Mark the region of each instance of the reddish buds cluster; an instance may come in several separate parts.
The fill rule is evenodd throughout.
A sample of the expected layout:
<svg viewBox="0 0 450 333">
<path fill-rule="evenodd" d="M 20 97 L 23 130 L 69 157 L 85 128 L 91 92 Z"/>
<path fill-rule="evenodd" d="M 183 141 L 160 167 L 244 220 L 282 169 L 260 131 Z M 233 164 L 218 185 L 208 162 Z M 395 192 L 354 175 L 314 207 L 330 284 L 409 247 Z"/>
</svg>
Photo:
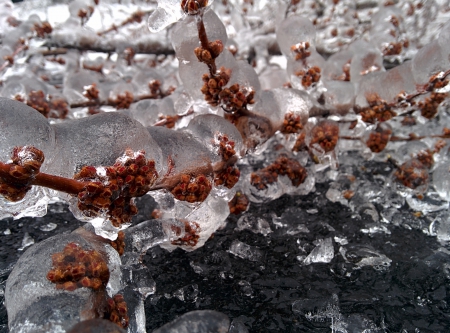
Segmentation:
<svg viewBox="0 0 450 333">
<path fill-rule="evenodd" d="M 202 47 L 198 47 L 194 49 L 194 52 L 200 62 L 202 62 L 208 64 L 210 63 L 219 56 L 222 52 L 224 47 L 222 41 L 220 40 L 215 40 L 217 41 L 209 42 L 208 46 L 208 50 Z"/>
<path fill-rule="evenodd" d="M 118 227 L 124 223 L 130 223 L 131 217 L 137 213 L 137 209 L 131 198 L 142 196 L 148 192 L 158 176 L 154 160 L 146 160 L 144 150 L 136 153 L 130 150 L 127 150 L 124 157 L 118 159 L 116 163 L 112 166 L 105 168 L 106 176 L 101 176 L 95 167 L 91 166 L 86 166 L 81 169 L 79 173 L 74 176 L 75 179 L 88 182 L 83 191 L 78 192 L 78 207 L 86 216 L 91 217 L 97 216 L 105 213 L 111 221 L 114 226 Z"/>
<path fill-rule="evenodd" d="M 312 128 L 311 133 L 311 137 L 310 148 L 317 144 L 322 148 L 325 153 L 334 150 L 337 144 L 339 137 L 339 126 L 334 121 L 325 120 L 320 122 Z"/>
<path fill-rule="evenodd" d="M 73 291 L 78 288 L 84 287 L 96 290 L 106 286 L 110 275 L 106 261 L 100 253 L 94 250 L 85 250 L 78 244 L 71 242 L 66 245 L 62 252 L 52 254 L 52 262 L 53 266 L 47 275 L 47 279 L 56 285 L 56 289 L 64 289 L 68 291 Z"/>
<path fill-rule="evenodd" d="M 127 328 L 129 323 L 129 318 L 128 313 L 127 304 L 121 294 L 117 294 L 112 298 L 107 299 L 107 312 L 105 317 L 122 328 Z"/>
<path fill-rule="evenodd" d="M 31 188 L 31 183 L 35 175 L 39 173 L 41 165 L 44 161 L 44 155 L 42 151 L 32 146 L 24 146 L 22 147 L 14 147 L 12 155 L 12 163 L 9 163 L 9 174 L 7 178 L 8 179 L 0 177 L 0 194 L 10 201 L 16 202 L 22 200 Z"/>
<path fill-rule="evenodd" d="M 194 222 L 184 221 L 184 236 L 179 238 L 172 241 L 170 242 L 174 245 L 181 246 L 196 246 L 200 237 L 198 233 L 200 232 L 200 227 L 198 223 Z M 182 231 L 180 227 L 177 227 L 173 226 L 172 229 L 176 234 L 178 236 L 180 236 Z"/>
<path fill-rule="evenodd" d="M 311 55 L 310 44 L 309 42 L 301 42 L 297 44 L 291 46 L 291 50 L 293 53 L 296 61 L 297 60 L 303 60 L 310 56 Z"/>
<path fill-rule="evenodd" d="M 187 14 L 191 15 L 195 15 L 198 14 L 201 9 L 206 7 L 208 4 L 208 0 L 182 0 L 181 3 L 181 7 L 183 11 Z"/>
<path fill-rule="evenodd" d="M 260 190 L 267 189 L 268 185 L 277 181 L 279 175 L 286 175 L 291 181 L 292 185 L 297 187 L 303 183 L 307 176 L 307 171 L 299 162 L 294 159 L 288 158 L 284 153 L 278 157 L 276 161 L 265 168 L 251 174 L 251 185 Z"/>
<path fill-rule="evenodd" d="M 183 174 L 181 177 L 180 182 L 173 188 L 171 192 L 175 198 L 182 201 L 186 201 L 191 203 L 198 202 L 202 202 L 206 199 L 210 192 L 212 188 L 211 182 L 205 175 L 201 174 L 196 177 L 191 176 L 187 174 Z"/>
<path fill-rule="evenodd" d="M 298 133 L 303 129 L 303 125 L 302 124 L 300 115 L 296 114 L 293 112 L 287 112 L 285 115 L 282 127 L 280 131 L 280 132 L 285 134 Z"/>
</svg>

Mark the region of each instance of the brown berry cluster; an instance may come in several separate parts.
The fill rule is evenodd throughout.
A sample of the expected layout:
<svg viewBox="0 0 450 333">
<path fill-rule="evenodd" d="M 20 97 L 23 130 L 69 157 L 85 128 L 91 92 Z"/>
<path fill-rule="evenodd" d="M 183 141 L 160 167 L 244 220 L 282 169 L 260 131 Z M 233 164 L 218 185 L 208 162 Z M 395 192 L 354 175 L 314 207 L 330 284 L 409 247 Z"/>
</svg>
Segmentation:
<svg viewBox="0 0 450 333">
<path fill-rule="evenodd" d="M 182 174 L 180 180 L 180 181 L 171 191 L 171 192 L 175 198 L 181 201 L 186 201 L 190 203 L 198 202 L 202 202 L 206 199 L 210 192 L 212 188 L 211 182 L 205 175 L 201 174 L 195 177 L 187 174 Z"/>
<path fill-rule="evenodd" d="M 235 195 L 229 202 L 228 204 L 230 211 L 231 214 L 238 215 L 247 210 L 249 203 L 247 196 L 243 193 L 239 191 L 238 190 Z"/>
<path fill-rule="evenodd" d="M 22 147 L 14 147 L 12 154 L 12 162 L 8 164 L 10 167 L 7 179 L 0 177 L 0 194 L 8 200 L 15 202 L 22 200 L 31 188 L 31 182 L 36 174 L 40 173 L 40 168 L 44 160 L 44 155 L 42 151 L 32 146 L 24 146 Z"/>
<path fill-rule="evenodd" d="M 200 232 L 200 226 L 198 223 L 194 222 L 184 221 L 184 236 L 171 241 L 171 244 L 179 246 L 196 246 L 200 237 L 198 233 Z M 172 226 L 172 230 L 176 233 L 177 237 L 181 235 L 182 231 L 180 227 Z"/>
<path fill-rule="evenodd" d="M 292 149 L 293 152 L 299 152 L 305 149 L 306 147 L 305 141 L 306 137 L 306 135 L 305 133 L 301 133 L 298 137 Z"/>
<path fill-rule="evenodd" d="M 398 55 L 401 54 L 401 53 L 403 49 L 403 44 L 400 42 L 390 42 L 384 46 L 382 51 L 384 56 Z"/>
<path fill-rule="evenodd" d="M 412 189 L 416 189 L 420 187 L 426 187 L 428 184 L 429 177 L 427 168 L 424 165 L 419 159 L 414 158 L 400 165 L 394 173 L 394 177 L 401 183 L 405 186 Z"/>
<path fill-rule="evenodd" d="M 237 167 L 233 166 L 228 166 L 221 171 L 215 174 L 214 181 L 215 186 L 223 185 L 224 186 L 230 189 L 239 181 L 240 175 L 240 171 Z"/>
<path fill-rule="evenodd" d="M 293 112 L 287 112 L 285 115 L 282 127 L 281 128 L 280 132 L 284 134 L 299 133 L 303 128 L 300 115 L 297 114 Z"/>
<path fill-rule="evenodd" d="M 303 183 L 307 176 L 307 171 L 299 162 L 294 159 L 290 158 L 284 154 L 281 154 L 275 162 L 266 167 L 251 174 L 251 185 L 259 190 L 263 190 L 267 188 L 269 184 L 273 183 L 277 181 L 279 175 L 284 175 L 288 177 L 291 181 L 292 185 L 297 187 Z"/>
<path fill-rule="evenodd" d="M 306 70 L 301 70 L 296 72 L 295 75 L 299 77 L 301 77 L 301 81 L 302 85 L 304 88 L 308 88 L 319 81 L 321 77 L 321 71 L 320 67 L 316 66 L 314 66 Z"/>
<path fill-rule="evenodd" d="M 71 242 L 66 245 L 62 252 L 57 252 L 52 255 L 52 262 L 53 266 L 47 274 L 47 279 L 56 285 L 56 289 L 64 289 L 68 291 L 73 291 L 81 287 L 91 288 L 95 291 L 105 287 L 108 282 L 110 274 L 107 264 L 103 256 L 97 250 L 85 250 L 77 243 Z"/>
<path fill-rule="evenodd" d="M 49 102 L 47 98 L 42 90 L 36 91 L 35 92 L 34 90 L 29 92 L 27 101 L 26 102 L 27 105 L 35 109 L 39 112 L 47 118 L 50 111 L 50 107 Z"/>
<path fill-rule="evenodd" d="M 432 92 L 429 97 L 428 97 L 423 101 L 418 103 L 421 113 L 422 116 L 428 119 L 430 119 L 434 118 L 437 114 L 439 105 L 445 100 L 448 95 L 447 93 L 442 93 Z"/>
<path fill-rule="evenodd" d="M 201 91 L 205 97 L 205 99 L 210 105 L 214 106 L 218 106 L 220 103 L 220 99 L 219 95 L 221 92 L 224 86 L 228 84 L 229 80 L 230 80 L 231 70 L 221 67 L 220 71 L 214 77 L 209 74 L 205 74 L 201 77 L 204 83 L 201 89 Z"/>
<path fill-rule="evenodd" d="M 42 22 L 42 24 L 35 23 L 34 25 L 34 29 L 36 33 L 37 37 L 41 38 L 45 38 L 47 34 L 49 34 L 51 33 L 53 29 L 49 22 Z"/>
<path fill-rule="evenodd" d="M 224 134 L 219 134 L 217 137 L 218 152 L 224 161 L 227 161 L 236 154 L 235 147 L 235 142 L 231 140 L 229 140 L 228 136 Z"/>
<path fill-rule="evenodd" d="M 236 83 L 228 88 L 223 88 L 219 95 L 220 103 L 223 109 L 227 112 L 236 113 L 243 109 L 245 109 L 248 104 L 254 104 L 255 102 L 254 100 L 255 92 L 253 89 L 241 88 L 239 84 Z"/>
<path fill-rule="evenodd" d="M 99 91 L 97 87 L 96 83 L 94 83 L 90 85 L 84 87 L 83 95 L 91 101 L 96 100 L 98 100 L 99 96 Z"/>
<path fill-rule="evenodd" d="M 96 168 L 92 166 L 85 166 L 73 177 L 77 180 L 87 182 L 84 190 L 78 193 L 78 208 L 88 217 L 93 217 L 105 214 L 110 220 L 114 226 L 118 227 L 124 223 L 130 223 L 131 217 L 137 213 L 137 209 L 133 202 L 133 197 L 138 197 L 146 194 L 154 183 L 158 176 L 154 160 L 146 160 L 144 151 L 135 152 L 127 150 L 124 157 L 118 159 L 114 165 L 105 168 L 106 177 L 99 175 Z"/>
<path fill-rule="evenodd" d="M 206 49 L 202 47 L 201 46 L 194 49 L 194 52 L 197 57 L 199 61 L 207 64 L 211 64 L 222 52 L 224 47 L 222 41 L 220 40 L 216 40 L 208 43 L 208 48 Z"/>
<path fill-rule="evenodd" d="M 122 230 L 118 232 L 118 234 L 116 240 L 112 241 L 110 241 L 110 245 L 117 251 L 120 256 L 123 255 L 125 247 L 125 234 Z"/>
<path fill-rule="evenodd" d="M 383 128 L 379 126 L 377 126 L 376 130 L 370 133 L 368 140 L 366 142 L 367 147 L 374 153 L 378 153 L 384 150 L 390 139 L 392 132 L 392 130 L 388 128 Z"/>
<path fill-rule="evenodd" d="M 291 46 L 291 50 L 293 53 L 295 57 L 295 60 L 303 60 L 310 56 L 311 55 L 310 44 L 309 42 L 302 42 Z"/>
<path fill-rule="evenodd" d="M 129 91 L 124 91 L 126 92 L 117 95 L 114 99 L 110 98 L 110 102 L 118 109 L 128 109 L 129 107 L 133 102 L 134 98 L 133 94 Z"/>
<path fill-rule="evenodd" d="M 310 147 L 313 147 L 314 145 L 318 145 L 322 148 L 325 153 L 334 150 L 337 144 L 339 137 L 339 128 L 338 124 L 333 121 L 325 120 L 320 122 L 313 127 L 311 131 L 311 136 Z"/>
<path fill-rule="evenodd" d="M 360 112 L 363 122 L 375 124 L 378 121 L 383 122 L 389 120 L 397 115 L 386 102 L 380 98 L 378 94 L 372 93 L 366 96 L 367 102 L 368 100 L 369 107 L 362 109 Z"/>
<path fill-rule="evenodd" d="M 208 5 L 208 0 L 182 0 L 181 3 L 181 7 L 183 11 L 187 14 L 191 15 L 195 15 L 199 13 L 200 10 Z"/>
<path fill-rule="evenodd" d="M 116 294 L 112 298 L 108 298 L 107 303 L 107 310 L 105 314 L 105 319 L 108 319 L 122 328 L 128 328 L 129 320 L 127 304 L 121 294 Z"/>
</svg>

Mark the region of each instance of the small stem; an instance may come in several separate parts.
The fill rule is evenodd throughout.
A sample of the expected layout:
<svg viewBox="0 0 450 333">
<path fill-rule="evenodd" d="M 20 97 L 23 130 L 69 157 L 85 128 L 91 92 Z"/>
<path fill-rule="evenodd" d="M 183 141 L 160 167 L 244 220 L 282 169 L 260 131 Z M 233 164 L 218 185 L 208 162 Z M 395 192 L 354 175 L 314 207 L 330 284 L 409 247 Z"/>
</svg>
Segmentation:
<svg viewBox="0 0 450 333">
<path fill-rule="evenodd" d="M 202 48 L 212 53 L 210 49 L 209 42 L 203 20 L 203 12 L 201 12 L 196 16 L 198 35 Z M 216 76 L 217 68 L 215 63 L 215 59 L 212 59 L 211 62 L 206 63 L 209 69 L 211 77 L 212 76 Z"/>
<path fill-rule="evenodd" d="M 56 176 L 44 173 L 37 173 L 28 185 L 33 185 L 46 187 L 55 190 L 64 192 L 70 194 L 76 195 L 85 188 L 86 183 L 82 182 L 76 180 L 63 177 Z M 18 180 L 10 175 L 10 170 L 13 165 L 0 162 L 0 177 L 4 179 L 7 182 L 13 184 L 21 184 L 20 180 Z M 30 180 L 27 180 L 22 184 L 25 185 Z"/>
</svg>

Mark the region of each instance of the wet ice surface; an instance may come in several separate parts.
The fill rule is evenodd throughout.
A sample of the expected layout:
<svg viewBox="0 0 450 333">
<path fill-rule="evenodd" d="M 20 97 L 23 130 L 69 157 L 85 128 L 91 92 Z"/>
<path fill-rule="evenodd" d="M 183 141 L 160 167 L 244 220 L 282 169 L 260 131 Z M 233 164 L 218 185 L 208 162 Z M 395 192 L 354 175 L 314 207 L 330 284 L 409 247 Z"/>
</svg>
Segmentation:
<svg viewBox="0 0 450 333">
<path fill-rule="evenodd" d="M 447 210 L 432 211 L 422 216 L 410 208 L 406 200 L 393 200 L 390 205 L 386 202 L 389 192 L 382 182 L 390 173 L 385 163 L 367 162 L 350 164 L 348 155 L 342 162 L 341 171 L 354 174 L 361 181 L 361 185 L 352 185 L 360 198 L 339 202 L 330 202 L 325 195 L 330 188 L 344 190 L 348 184 L 325 171 L 316 185 L 316 191 L 304 196 L 284 196 L 273 202 L 252 206 L 245 217 L 230 217 L 226 228 L 217 232 L 202 248 L 188 253 L 179 249 L 169 253 L 157 245 L 147 251 L 142 263 L 132 264 L 134 258 L 128 258 L 128 267 L 133 270 L 134 280 L 129 282 L 130 307 L 141 315 L 142 303 L 134 295 L 139 292 L 147 297 L 143 303 L 147 333 L 157 329 L 192 310 L 215 310 L 227 315 L 235 328 L 244 326 L 251 332 L 382 332 L 447 332 L 450 325 L 450 245 L 450 220 Z M 73 230 L 82 223 L 75 221 L 64 205 L 49 205 L 49 214 L 43 218 L 6 219 L 1 221 L 0 300 L 2 300 L 5 281 L 18 257 L 24 252 L 18 250 L 31 238 L 37 243 L 53 235 Z M 134 223 L 148 220 L 155 203 L 146 196 L 139 204 L 140 212 Z M 8 332 L 5 307 L 0 308 L 0 332 Z M 374 220 L 373 208 L 378 213 L 378 220 Z"/>
</svg>

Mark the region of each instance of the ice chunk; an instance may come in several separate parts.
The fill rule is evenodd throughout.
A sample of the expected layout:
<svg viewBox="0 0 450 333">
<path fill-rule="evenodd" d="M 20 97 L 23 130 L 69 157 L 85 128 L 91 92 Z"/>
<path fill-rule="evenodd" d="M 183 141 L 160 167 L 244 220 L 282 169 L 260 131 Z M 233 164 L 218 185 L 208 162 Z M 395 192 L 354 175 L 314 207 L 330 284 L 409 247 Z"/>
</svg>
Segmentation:
<svg viewBox="0 0 450 333">
<path fill-rule="evenodd" d="M 150 248 L 169 239 L 164 230 L 160 220 L 148 220 L 131 227 L 125 231 L 125 237 L 126 251 L 129 252 L 144 253 Z"/>
<path fill-rule="evenodd" d="M 261 217 L 254 215 L 246 214 L 239 218 L 239 219 L 237 223 L 237 228 L 235 229 L 239 231 L 244 230 L 249 230 L 253 232 L 254 233 L 260 233 L 266 236 L 270 233 L 272 232 L 272 231 L 269 224 L 267 220 Z"/>
<path fill-rule="evenodd" d="M 230 325 L 229 318 L 225 314 L 211 310 L 199 310 L 186 313 L 178 318 L 154 331 L 152 333 L 209 333 L 213 332 L 222 333 L 227 333 Z"/>
<path fill-rule="evenodd" d="M 158 0 L 158 7 L 150 16 L 148 20 L 148 27 L 151 32 L 157 32 L 162 30 L 171 24 L 181 19 L 184 15 L 184 14 L 180 5 L 180 1 L 176 0 Z"/>
<path fill-rule="evenodd" d="M 430 225 L 429 228 L 431 234 L 437 236 L 438 240 L 447 242 L 450 241 L 450 213 L 446 211 L 438 214 L 437 216 Z"/>
<path fill-rule="evenodd" d="M 230 246 L 228 252 L 240 258 L 252 261 L 257 262 L 261 260 L 263 255 L 262 251 L 258 248 L 253 246 L 251 246 L 238 240 L 234 240 Z"/>
<path fill-rule="evenodd" d="M 327 238 L 323 240 L 311 251 L 311 252 L 305 259 L 303 262 L 306 266 L 312 263 L 329 263 L 334 257 L 334 250 L 332 238 Z"/>
<path fill-rule="evenodd" d="M 434 170 L 433 175 L 433 184 L 435 189 L 439 195 L 443 200 L 450 201 L 450 161 L 446 161 L 440 165 Z"/>
<path fill-rule="evenodd" d="M 10 332 L 60 332 L 68 329 L 79 321 L 95 317 L 98 310 L 92 301 L 95 293 L 91 288 L 78 288 L 73 291 L 67 291 L 63 289 L 59 289 L 47 279 L 47 275 L 52 267 L 52 255 L 61 251 L 69 243 L 75 243 L 86 250 L 95 250 L 103 255 L 108 265 L 110 276 L 107 291 L 111 296 L 119 291 L 121 274 L 120 269 L 120 259 L 116 251 L 108 244 L 100 240 L 83 229 L 79 229 L 70 234 L 54 236 L 28 249 L 17 262 L 6 283 L 5 298 L 9 322 Z"/>
</svg>

